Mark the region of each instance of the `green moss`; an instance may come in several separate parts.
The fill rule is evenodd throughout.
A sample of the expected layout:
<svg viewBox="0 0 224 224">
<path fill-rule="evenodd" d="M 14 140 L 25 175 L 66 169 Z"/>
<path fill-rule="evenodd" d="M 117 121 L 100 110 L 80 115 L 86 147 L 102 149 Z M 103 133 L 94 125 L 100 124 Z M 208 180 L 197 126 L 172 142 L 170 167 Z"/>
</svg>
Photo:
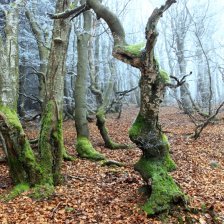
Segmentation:
<svg viewBox="0 0 224 224">
<path fill-rule="evenodd" d="M 7 119 L 7 121 L 9 124 L 9 125 L 14 127 L 18 130 L 20 131 L 24 130 L 22 128 L 22 126 L 19 119 L 18 120 L 18 116 L 16 112 L 17 111 L 12 110 L 9 108 L 5 106 L 0 105 L 0 112 L 2 112 Z"/>
<path fill-rule="evenodd" d="M 141 55 L 142 50 L 145 46 L 146 43 L 144 42 L 142 42 L 137 44 L 125 46 L 124 49 L 124 50 L 132 55 L 137 56 L 135 57 L 140 57 Z"/>
<path fill-rule="evenodd" d="M 105 145 L 106 147 L 113 150 L 118 149 L 127 149 L 131 147 L 127 144 L 123 144 L 117 143 L 111 140 L 106 144 Z"/>
<path fill-rule="evenodd" d="M 98 152 L 94 149 L 91 143 L 87 137 L 80 137 L 80 135 L 77 139 L 77 142 L 76 149 L 80 157 L 89 159 L 94 160 L 104 160 L 105 158 L 105 156 L 104 156 Z"/>
<path fill-rule="evenodd" d="M 11 133 L 8 137 L 6 136 L 11 143 L 10 150 L 9 148 L 8 162 L 10 169 L 10 173 L 12 177 L 15 184 L 23 183 L 24 182 L 28 182 L 32 185 L 39 181 L 41 177 L 41 173 L 40 168 L 36 160 L 35 156 L 25 135 L 23 129 L 16 112 L 4 106 L 0 106 L 0 110 L 6 118 L 6 122 L 7 122 Z"/>
<path fill-rule="evenodd" d="M 134 123 L 133 122 L 132 126 L 129 130 L 129 136 L 131 140 L 133 140 L 137 138 L 141 132 L 141 131 L 145 125 L 145 119 L 139 114 L 136 119 Z"/>
<path fill-rule="evenodd" d="M 48 184 L 53 185 L 53 177 L 52 172 L 53 162 L 53 158 L 51 150 L 51 134 L 50 134 L 52 130 L 51 130 L 53 119 L 53 112 L 55 109 L 55 104 L 53 101 L 49 101 L 46 106 L 41 123 L 41 129 L 39 141 L 39 145 L 41 156 L 40 160 L 42 172 L 43 172 L 43 182 Z"/>
<path fill-rule="evenodd" d="M 54 187 L 53 185 L 45 184 L 43 185 L 36 185 L 32 190 L 32 191 L 29 196 L 34 199 L 38 200 L 47 199 L 51 197 L 54 193 Z"/>
<path fill-rule="evenodd" d="M 150 180 L 151 184 L 151 193 L 150 197 L 144 205 L 143 210 L 147 212 L 148 215 L 154 215 L 154 214 L 163 212 L 170 209 L 170 208 L 181 200 L 184 200 L 184 195 L 177 185 L 176 184 L 171 176 L 167 173 L 168 169 L 165 164 L 166 164 L 166 161 L 162 160 L 163 161 L 157 160 L 148 160 L 144 158 L 141 158 L 139 162 L 135 165 L 135 169 L 140 172 L 144 180 L 146 181 Z"/>
<path fill-rule="evenodd" d="M 3 199 L 7 201 L 11 200 L 18 196 L 22 193 L 29 190 L 29 185 L 25 183 L 20 183 L 22 184 L 19 184 L 14 187 L 13 188 L 8 195 L 6 195 Z"/>
<path fill-rule="evenodd" d="M 169 83 L 170 82 L 170 78 L 168 73 L 162 69 L 160 69 L 159 72 L 160 76 L 160 80 L 164 83 Z"/>
<path fill-rule="evenodd" d="M 27 182 L 28 180 L 31 186 L 35 185 L 35 184 L 40 182 L 42 178 L 42 171 L 40 165 L 39 165 L 33 152 L 27 139 L 26 138 L 24 145 L 23 150 L 20 156 L 20 160 L 23 164 L 24 170 L 26 170 L 27 178 Z"/>
</svg>

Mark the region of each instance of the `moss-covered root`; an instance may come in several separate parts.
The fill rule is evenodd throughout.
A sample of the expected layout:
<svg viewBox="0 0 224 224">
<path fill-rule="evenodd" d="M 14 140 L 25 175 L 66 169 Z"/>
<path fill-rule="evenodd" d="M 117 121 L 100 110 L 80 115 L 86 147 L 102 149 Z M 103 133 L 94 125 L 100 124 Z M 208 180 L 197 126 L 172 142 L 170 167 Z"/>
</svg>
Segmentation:
<svg viewBox="0 0 224 224">
<path fill-rule="evenodd" d="M 105 158 L 105 156 L 96 151 L 93 147 L 91 143 L 87 137 L 80 137 L 80 135 L 77 139 L 76 149 L 78 153 L 81 158 L 84 158 L 97 161 L 100 160 L 104 160 Z"/>
<path fill-rule="evenodd" d="M 63 160 L 66 161 L 75 161 L 76 159 L 76 158 L 68 154 L 65 148 L 64 147 L 62 154 L 63 152 Z"/>
<path fill-rule="evenodd" d="M 37 200 L 41 200 L 50 198 L 54 193 L 55 188 L 54 187 L 53 185 L 45 184 L 41 185 L 36 185 L 32 190 L 29 196 L 34 199 Z"/>
<path fill-rule="evenodd" d="M 30 186 L 29 188 L 29 184 L 23 183 L 21 183 L 17 185 L 13 187 L 13 188 L 10 192 L 9 194 L 1 196 L 1 199 L 4 201 L 9 201 L 15 198 L 21 194 L 22 193 L 29 190 Z"/>
<path fill-rule="evenodd" d="M 127 144 L 122 144 L 114 142 L 111 140 L 107 142 L 105 142 L 105 147 L 112 150 L 121 149 L 127 149 L 131 147 Z"/>
<path fill-rule="evenodd" d="M 173 161 L 169 157 L 165 157 L 163 161 L 156 161 L 155 159 L 151 160 L 147 160 L 146 158 L 141 158 L 137 164 L 135 165 L 135 169 L 141 174 L 143 178 L 149 185 L 150 190 L 151 194 L 147 202 L 143 205 L 143 209 L 149 216 L 157 214 L 163 212 L 168 211 L 174 206 L 178 204 L 185 204 L 185 197 L 183 193 L 177 185 L 171 176 L 170 177 L 167 171 L 175 167 Z"/>
<path fill-rule="evenodd" d="M 40 181 L 42 177 L 42 173 L 39 165 L 37 162 L 28 140 L 24 132 L 16 112 L 11 110 L 7 107 L 0 105 L 0 131 L 5 143 L 7 143 L 4 148 L 7 159 L 8 165 L 9 165 L 10 173 L 14 183 L 15 184 L 29 183 L 30 185 L 34 185 Z"/>
<path fill-rule="evenodd" d="M 105 145 L 105 147 L 113 150 L 118 149 L 125 149 L 129 148 L 129 145 L 125 144 L 120 144 L 113 141 L 112 141 L 110 137 L 107 129 L 105 123 L 106 122 L 105 113 L 104 107 L 103 106 L 99 108 L 96 115 L 97 120 L 96 124 L 104 141 Z"/>
</svg>

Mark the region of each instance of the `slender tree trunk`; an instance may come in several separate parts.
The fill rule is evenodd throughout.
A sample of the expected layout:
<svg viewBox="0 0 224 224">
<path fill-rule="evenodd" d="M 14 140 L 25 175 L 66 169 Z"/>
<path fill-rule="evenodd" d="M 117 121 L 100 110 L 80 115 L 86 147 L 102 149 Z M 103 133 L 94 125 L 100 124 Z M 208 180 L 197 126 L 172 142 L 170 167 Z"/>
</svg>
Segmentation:
<svg viewBox="0 0 224 224">
<path fill-rule="evenodd" d="M 109 135 L 108 130 L 106 127 L 106 110 L 110 103 L 110 101 L 111 95 L 113 91 L 115 75 L 116 75 L 115 70 L 115 66 L 114 61 L 110 61 L 109 64 L 110 71 L 111 75 L 105 92 L 103 96 L 102 104 L 98 107 L 96 115 L 97 120 L 96 124 L 105 143 L 105 147 L 109 148 L 110 149 L 124 149 L 128 148 L 128 145 L 122 144 L 117 143 L 113 141 Z"/>
<path fill-rule="evenodd" d="M 46 76 L 48 64 L 49 52 L 48 46 L 50 46 L 50 42 L 49 44 L 46 38 L 45 39 L 46 33 L 41 28 L 38 24 L 32 11 L 27 10 L 26 12 L 26 16 L 28 20 L 33 33 L 37 43 L 39 54 L 40 63 L 39 70 L 38 78 L 39 82 L 39 97 L 41 104 L 41 108 L 43 111 L 44 105 L 43 105 L 46 95 L 46 85 L 44 76 Z"/>
<path fill-rule="evenodd" d="M 42 167 L 45 167 L 45 177 L 48 182 L 55 185 L 60 182 L 60 171 L 61 163 L 63 156 L 65 152 L 62 127 L 64 86 L 64 79 L 66 72 L 66 59 L 70 26 L 69 20 L 54 20 L 54 25 L 51 46 L 48 62 L 46 77 L 46 89 L 47 91 L 44 103 L 44 112 L 42 117 L 41 126 L 41 130 L 39 140 L 39 148 L 41 155 L 41 163 Z M 69 0 L 58 0 L 56 6 L 56 13 L 65 10 L 69 6 L 70 2 Z"/>
<path fill-rule="evenodd" d="M 88 43 L 90 39 L 90 34 L 87 32 L 90 32 L 91 28 L 92 21 L 91 16 L 91 12 L 84 12 L 84 25 L 83 25 L 85 32 L 81 33 L 77 36 L 78 60 L 77 71 L 77 75 L 75 85 L 75 125 L 77 133 L 77 143 L 76 148 L 78 153 L 80 157 L 86 158 L 94 160 L 100 160 L 104 159 L 104 156 L 97 152 L 93 147 L 89 139 L 89 133 L 87 117 L 87 105 L 86 100 L 87 90 L 87 86 L 88 68 L 86 64 L 86 61 L 88 57 Z M 83 0 L 80 2 L 83 4 L 86 2 Z"/>
</svg>

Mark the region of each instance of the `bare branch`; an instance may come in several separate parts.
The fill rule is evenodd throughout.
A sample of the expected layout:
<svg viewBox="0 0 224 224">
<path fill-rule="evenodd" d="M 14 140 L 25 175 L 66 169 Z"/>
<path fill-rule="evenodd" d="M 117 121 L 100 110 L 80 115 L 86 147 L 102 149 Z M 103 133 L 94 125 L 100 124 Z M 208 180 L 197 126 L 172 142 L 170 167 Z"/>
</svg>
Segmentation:
<svg viewBox="0 0 224 224">
<path fill-rule="evenodd" d="M 148 41 L 147 42 L 146 48 L 149 53 L 151 52 L 154 47 L 156 39 L 158 35 L 157 30 L 156 32 L 156 27 L 159 20 L 162 16 L 165 11 L 174 3 L 176 3 L 176 0 L 167 0 L 165 4 L 166 5 L 163 5 L 159 8 L 154 9 L 154 10 L 148 20 L 145 31 L 145 37 Z"/>
<path fill-rule="evenodd" d="M 48 16 L 52 19 L 64 19 L 68 18 L 73 15 L 72 19 L 71 20 L 76 17 L 80 15 L 82 13 L 90 9 L 87 4 L 84 4 L 76 8 L 70 10 L 68 9 L 64 12 L 59 13 L 55 14 L 52 14 L 48 13 Z"/>
<path fill-rule="evenodd" d="M 174 79 L 176 82 L 176 84 L 169 83 L 165 84 L 166 87 L 173 88 L 177 88 L 181 86 L 186 82 L 186 78 L 192 74 L 192 72 L 190 72 L 190 73 L 184 76 L 179 80 L 177 77 L 170 75 L 170 78 Z"/>
<path fill-rule="evenodd" d="M 220 110 L 224 105 L 224 100 L 217 109 L 215 113 L 206 120 L 201 124 L 196 127 L 194 136 L 193 136 L 195 140 L 199 137 L 200 137 L 200 135 L 204 128 L 216 117 Z"/>
</svg>

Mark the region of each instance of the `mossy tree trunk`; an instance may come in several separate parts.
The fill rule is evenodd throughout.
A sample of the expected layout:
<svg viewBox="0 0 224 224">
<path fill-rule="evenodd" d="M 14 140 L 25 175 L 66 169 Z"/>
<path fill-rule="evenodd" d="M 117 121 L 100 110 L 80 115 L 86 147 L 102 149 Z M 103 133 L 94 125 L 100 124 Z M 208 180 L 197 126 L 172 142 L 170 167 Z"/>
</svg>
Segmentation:
<svg viewBox="0 0 224 224">
<path fill-rule="evenodd" d="M 92 145 L 89 138 L 89 131 L 87 117 L 87 104 L 86 100 L 87 90 L 87 86 L 88 66 L 86 65 L 88 57 L 88 44 L 90 40 L 90 35 L 92 20 L 91 12 L 85 12 L 83 15 L 83 24 L 84 32 L 78 34 L 77 37 L 78 62 L 77 69 L 77 75 L 75 83 L 75 125 L 77 133 L 77 140 L 76 149 L 80 157 L 89 159 L 94 160 L 100 160 L 104 159 L 104 156 L 95 150 Z M 81 0 L 81 4 L 85 4 L 86 0 Z"/>
<path fill-rule="evenodd" d="M 168 172 L 174 169 L 175 165 L 169 154 L 169 145 L 166 137 L 161 130 L 158 119 L 159 107 L 163 99 L 165 83 L 167 79 L 162 71 L 159 70 L 159 66 L 154 57 L 154 48 L 158 34 L 156 30 L 157 23 L 163 14 L 176 0 L 167 0 L 165 4 L 160 7 L 155 9 L 148 20 L 145 31 L 146 44 L 142 51 L 142 44 L 128 45 L 125 40 L 125 33 L 122 25 L 117 16 L 104 6 L 97 0 L 87 0 L 87 4 L 83 5 L 78 11 L 74 9 L 55 15 L 55 18 L 66 18 L 70 16 L 77 16 L 86 10 L 93 9 L 98 18 L 103 18 L 108 25 L 112 33 L 114 41 L 113 56 L 118 59 L 137 68 L 141 71 L 140 92 L 141 90 L 141 102 L 140 111 L 135 122 L 134 123 L 129 132 L 130 138 L 142 151 L 142 156 L 135 166 L 135 170 L 139 171 L 144 180 L 148 183 L 151 193 L 146 203 L 142 208 L 150 215 L 169 210 L 175 203 L 184 202 L 184 195 L 176 184 L 171 176 L 169 176 Z"/>
<path fill-rule="evenodd" d="M 13 9 L 8 13 L 6 18 L 13 23 L 7 24 L 6 37 L 5 44 L 1 39 L 0 44 L 0 52 L 5 62 L 9 62 L 4 68 L 5 73 L 0 73 L 1 84 L 0 89 L 0 132 L 10 171 L 11 176 L 15 184 L 21 184 L 25 183 L 31 186 L 39 185 L 52 186 L 48 189 L 53 189 L 53 186 L 60 182 L 60 171 L 63 152 L 64 149 L 62 131 L 62 107 L 65 66 L 66 57 L 70 24 L 68 21 L 62 20 L 55 21 L 52 39 L 51 49 L 48 64 L 46 79 L 47 90 L 44 105 L 44 113 L 42 118 L 39 142 L 39 154 L 35 155 L 31 148 L 28 140 L 22 128 L 16 112 L 17 104 L 17 93 L 13 91 L 18 89 L 18 34 L 18 20 L 20 1 L 16 1 Z M 70 2 L 67 0 L 58 0 L 56 6 L 56 12 L 64 10 L 68 7 Z M 42 189 L 39 190 L 41 194 Z"/>
<path fill-rule="evenodd" d="M 42 170 L 37 162 L 28 140 L 24 132 L 18 117 L 17 112 L 18 88 L 19 81 L 18 64 L 18 35 L 19 9 L 23 7 L 23 1 L 17 0 L 9 11 L 6 12 L 5 31 L 6 37 L 4 40 L 0 35 L 0 65 L 1 69 L 0 74 L 0 133 L 10 172 L 12 179 L 15 184 L 26 183 L 33 185 L 40 182 L 42 178 Z"/>
<path fill-rule="evenodd" d="M 44 182 L 48 183 L 52 185 L 57 185 L 60 181 L 60 171 L 62 159 L 65 152 L 63 137 L 62 124 L 63 103 L 64 89 L 64 78 L 66 71 L 66 59 L 70 26 L 69 20 L 54 20 L 52 39 L 47 69 L 46 78 L 46 93 L 44 103 L 44 110 L 41 122 L 41 129 L 39 138 L 39 142 L 40 162 L 43 169 L 44 177 Z M 56 4 L 56 12 L 64 11 L 70 4 L 70 0 L 58 0 Z"/>
<path fill-rule="evenodd" d="M 113 141 L 109 135 L 108 130 L 106 127 L 106 111 L 110 103 L 110 99 L 113 91 L 115 75 L 115 63 L 112 59 L 109 63 L 109 67 L 111 75 L 107 86 L 105 92 L 102 97 L 102 102 L 100 106 L 98 107 L 96 115 L 97 120 L 96 124 L 104 141 L 106 147 L 110 149 L 124 149 L 128 148 L 128 145 L 122 144 L 117 143 Z"/>
<path fill-rule="evenodd" d="M 47 105 L 49 100 L 52 100 L 56 102 L 58 108 L 58 112 L 54 112 L 54 117 L 60 116 L 57 127 L 62 127 L 62 121 L 61 117 L 63 112 L 64 81 L 64 79 L 66 72 L 66 57 L 71 24 L 67 21 L 61 20 L 54 21 L 53 28 L 52 40 L 50 41 L 48 37 L 48 31 L 42 30 L 35 19 L 33 11 L 26 10 L 26 16 L 30 25 L 33 33 L 37 42 L 40 60 L 40 65 L 38 73 L 39 81 L 39 89 L 41 104 L 42 111 L 45 116 L 49 116 L 46 112 Z M 62 1 L 57 1 L 56 10 L 58 12 L 65 9 L 70 4 L 70 0 L 66 0 Z M 66 160 L 72 160 L 73 158 L 67 154 L 63 144 L 63 139 L 61 139 L 62 144 L 61 144 L 63 152 L 63 158 Z M 57 131 L 62 132 L 62 129 Z M 48 46 L 51 44 L 49 48 Z M 45 118 L 42 119 L 45 120 Z"/>
</svg>

